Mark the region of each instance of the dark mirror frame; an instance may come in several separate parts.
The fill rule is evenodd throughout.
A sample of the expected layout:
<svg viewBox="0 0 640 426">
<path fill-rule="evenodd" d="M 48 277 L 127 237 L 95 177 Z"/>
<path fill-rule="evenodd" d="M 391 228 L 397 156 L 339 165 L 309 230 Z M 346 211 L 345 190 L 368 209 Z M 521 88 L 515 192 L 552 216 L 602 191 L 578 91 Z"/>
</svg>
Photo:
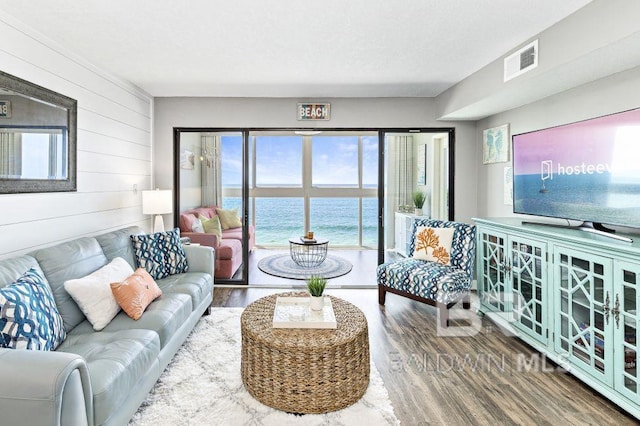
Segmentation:
<svg viewBox="0 0 640 426">
<path fill-rule="evenodd" d="M 54 180 L 40 179 L 7 179 L 0 178 L 0 194 L 54 192 L 72 192 L 77 190 L 76 156 L 77 136 L 77 101 L 73 99 L 9 74 L 0 71 L 0 88 L 6 89 L 42 102 L 47 103 L 66 109 L 67 115 L 68 148 L 67 153 L 67 178 Z"/>
</svg>

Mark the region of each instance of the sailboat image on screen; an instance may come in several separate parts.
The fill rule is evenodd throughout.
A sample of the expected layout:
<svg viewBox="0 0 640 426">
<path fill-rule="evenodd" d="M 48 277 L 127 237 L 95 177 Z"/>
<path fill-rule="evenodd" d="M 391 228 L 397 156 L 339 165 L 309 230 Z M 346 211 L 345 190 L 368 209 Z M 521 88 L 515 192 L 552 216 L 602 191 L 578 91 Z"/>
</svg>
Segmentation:
<svg viewBox="0 0 640 426">
<path fill-rule="evenodd" d="M 545 160 L 541 162 L 541 182 L 542 180 L 541 189 L 538 191 L 541 193 L 546 193 L 549 191 L 546 187 L 545 182 L 547 180 L 553 180 L 552 164 L 552 160 Z"/>
</svg>

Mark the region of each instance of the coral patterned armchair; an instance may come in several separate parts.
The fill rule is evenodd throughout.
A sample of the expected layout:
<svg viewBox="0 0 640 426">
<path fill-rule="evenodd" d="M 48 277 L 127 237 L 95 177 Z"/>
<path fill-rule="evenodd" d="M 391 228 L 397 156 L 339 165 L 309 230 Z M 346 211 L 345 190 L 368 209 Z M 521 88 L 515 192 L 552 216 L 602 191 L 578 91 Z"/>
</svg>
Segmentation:
<svg viewBox="0 0 640 426">
<path fill-rule="evenodd" d="M 387 291 L 438 307 L 442 326 L 448 325 L 448 309 L 459 301 L 463 301 L 463 308 L 470 309 L 469 294 L 473 277 L 476 242 L 475 238 L 476 230 L 475 226 L 462 223 L 428 219 L 416 219 L 412 227 L 412 235 L 408 257 L 379 265 L 377 269 L 377 280 L 379 292 L 379 304 L 384 305 Z"/>
</svg>

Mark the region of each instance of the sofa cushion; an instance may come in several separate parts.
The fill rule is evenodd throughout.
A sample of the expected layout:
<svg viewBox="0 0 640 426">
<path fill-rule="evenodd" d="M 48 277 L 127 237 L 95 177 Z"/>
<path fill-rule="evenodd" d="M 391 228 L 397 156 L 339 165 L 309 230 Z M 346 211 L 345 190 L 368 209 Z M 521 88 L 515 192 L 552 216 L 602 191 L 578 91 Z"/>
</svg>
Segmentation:
<svg viewBox="0 0 640 426">
<path fill-rule="evenodd" d="M 151 302 L 162 295 L 162 292 L 156 283 L 146 270 L 142 268 L 138 268 L 132 275 L 119 282 L 113 282 L 110 284 L 111 290 L 118 304 L 132 319 L 137 320 L 141 317 L 144 311 Z"/>
<path fill-rule="evenodd" d="M 67 332 L 86 319 L 84 315 L 69 293 L 64 288 L 64 281 L 88 275 L 108 263 L 107 259 L 95 238 L 84 237 L 36 251 L 32 255 L 39 263 L 46 277 L 52 291 L 56 306 L 63 319 L 65 328 Z"/>
<path fill-rule="evenodd" d="M 66 336 L 63 321 L 57 309 L 49 287 L 44 278 L 35 269 L 31 268 L 13 283 L 0 289 L 0 330 L 2 334 L 0 338 L 0 346 L 5 348 L 41 350 L 55 350 Z"/>
<path fill-rule="evenodd" d="M 200 207 L 193 209 L 188 210 L 181 213 L 179 219 L 179 224 L 181 232 L 193 232 L 193 224 L 196 219 L 200 217 L 203 218 L 211 218 L 216 215 L 216 206 L 209 207 Z"/>
<path fill-rule="evenodd" d="M 377 266 L 377 282 L 385 286 L 445 304 L 456 302 L 470 290 L 471 280 L 464 270 L 451 266 L 446 266 L 436 262 L 432 262 L 411 258 L 401 259 L 402 260 L 388 262 Z"/>
<path fill-rule="evenodd" d="M 175 293 L 173 294 L 164 294 L 149 305 L 143 314 L 138 320 L 134 320 L 127 315 L 123 310 L 100 332 L 115 332 L 123 330 L 138 329 L 150 330 L 157 334 L 159 338 L 161 348 L 163 348 L 176 332 L 187 320 L 193 310 L 192 307 L 191 299 L 187 294 Z M 85 321 L 75 328 L 69 335 L 88 334 L 94 332 L 89 322 Z"/>
<path fill-rule="evenodd" d="M 134 270 L 136 266 L 135 256 L 133 246 L 130 239 L 130 235 L 144 234 L 144 230 L 137 226 L 133 226 L 102 234 L 95 237 L 102 249 L 109 262 L 117 257 L 125 259 L 131 266 Z"/>
<path fill-rule="evenodd" d="M 163 293 L 162 299 L 170 296 L 170 294 L 181 294 L 189 296 L 191 300 L 192 309 L 198 307 L 208 295 L 212 293 L 213 289 L 209 275 L 198 272 L 187 273 L 171 276 L 162 280 L 157 281 L 158 286 L 160 287 Z"/>
<path fill-rule="evenodd" d="M 40 275 L 44 277 L 44 275 L 37 261 L 34 257 L 28 255 L 24 255 L 6 259 L 3 259 L 0 263 L 0 288 L 1 288 L 14 282 L 28 270 L 31 268 L 35 269 Z"/>
<path fill-rule="evenodd" d="M 75 279 L 67 280 L 64 284 L 65 290 L 71 295 L 87 318 L 91 323 L 96 331 L 102 330 L 113 318 L 120 310 L 120 308 L 112 292 L 110 284 L 115 281 L 122 281 L 134 272 L 129 263 L 120 257 L 114 259 L 108 264 L 88 275 L 84 277 Z"/>
<path fill-rule="evenodd" d="M 102 424 L 121 406 L 125 404 L 132 390 L 149 374 L 159 375 L 158 358 L 160 351 L 160 343 L 158 335 L 154 331 L 139 329 L 124 330 L 116 332 L 93 332 L 89 323 L 85 322 L 88 326 L 89 333 L 71 333 L 57 350 L 77 354 L 84 358 L 88 368 L 93 395 L 94 415 L 94 425 Z"/>
<path fill-rule="evenodd" d="M 241 241 L 242 241 L 242 228 L 232 228 L 222 231 L 222 238 L 225 239 L 235 239 Z"/>
<path fill-rule="evenodd" d="M 130 235 L 136 257 L 137 267 L 145 268 L 154 279 L 161 279 L 171 275 L 185 272 L 189 269 L 185 253 L 180 240 L 179 230 L 177 228 L 170 231 L 162 232 L 152 234 Z"/>
<path fill-rule="evenodd" d="M 179 219 L 179 224 L 181 232 L 194 232 L 193 230 L 195 221 L 197 220 L 197 216 L 193 213 L 181 213 Z"/>
<path fill-rule="evenodd" d="M 242 246 L 241 241 L 234 239 L 223 240 L 220 243 L 220 244 L 216 250 L 216 260 L 222 260 L 231 259 L 237 256 L 242 257 Z"/>
<path fill-rule="evenodd" d="M 209 218 L 211 218 L 216 215 L 216 212 L 217 206 L 205 206 L 203 207 L 199 207 L 193 210 L 197 217 L 202 216 Z"/>
</svg>

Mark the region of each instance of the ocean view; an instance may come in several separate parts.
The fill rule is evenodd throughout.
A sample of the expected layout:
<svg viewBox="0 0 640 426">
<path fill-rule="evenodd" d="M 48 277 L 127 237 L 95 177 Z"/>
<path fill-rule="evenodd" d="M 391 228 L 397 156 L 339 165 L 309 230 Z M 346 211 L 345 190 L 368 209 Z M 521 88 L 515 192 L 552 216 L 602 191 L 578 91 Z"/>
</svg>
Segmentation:
<svg viewBox="0 0 640 426">
<path fill-rule="evenodd" d="M 288 245 L 288 238 L 304 235 L 303 203 L 303 198 L 255 198 L 255 207 L 256 245 Z M 311 229 L 317 237 L 328 238 L 332 246 L 358 246 L 358 198 L 312 198 L 310 215 L 311 221 Z M 377 198 L 363 198 L 363 224 L 362 235 L 363 245 L 377 247 Z M 241 198 L 225 197 L 223 201 L 223 208 L 239 208 L 241 204 Z"/>
</svg>

